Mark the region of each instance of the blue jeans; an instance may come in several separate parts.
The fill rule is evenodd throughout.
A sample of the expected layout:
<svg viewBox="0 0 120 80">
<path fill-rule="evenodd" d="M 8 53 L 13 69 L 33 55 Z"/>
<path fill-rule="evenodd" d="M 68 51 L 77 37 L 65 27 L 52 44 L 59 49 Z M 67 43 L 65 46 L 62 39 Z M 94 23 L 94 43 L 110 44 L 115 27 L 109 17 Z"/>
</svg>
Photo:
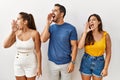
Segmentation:
<svg viewBox="0 0 120 80">
<path fill-rule="evenodd" d="M 88 55 L 90 54 L 84 53 L 81 63 L 80 70 L 81 74 L 91 76 L 93 75 L 97 77 L 102 77 L 101 74 L 102 69 L 103 71 L 105 61 L 104 60 L 104 56 L 103 55 L 101 56 L 96 57 L 92 56 Z"/>
</svg>

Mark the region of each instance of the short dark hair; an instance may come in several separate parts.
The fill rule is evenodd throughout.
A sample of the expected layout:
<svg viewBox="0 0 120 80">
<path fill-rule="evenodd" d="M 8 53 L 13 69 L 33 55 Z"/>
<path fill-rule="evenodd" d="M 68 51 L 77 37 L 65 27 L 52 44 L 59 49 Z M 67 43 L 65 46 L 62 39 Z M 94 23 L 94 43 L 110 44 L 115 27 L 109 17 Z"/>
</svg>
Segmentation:
<svg viewBox="0 0 120 80">
<path fill-rule="evenodd" d="M 63 18 L 66 14 L 66 10 L 64 6 L 59 4 L 55 4 L 54 6 L 58 6 L 60 10 L 60 12 L 63 12 L 64 13 Z"/>
</svg>

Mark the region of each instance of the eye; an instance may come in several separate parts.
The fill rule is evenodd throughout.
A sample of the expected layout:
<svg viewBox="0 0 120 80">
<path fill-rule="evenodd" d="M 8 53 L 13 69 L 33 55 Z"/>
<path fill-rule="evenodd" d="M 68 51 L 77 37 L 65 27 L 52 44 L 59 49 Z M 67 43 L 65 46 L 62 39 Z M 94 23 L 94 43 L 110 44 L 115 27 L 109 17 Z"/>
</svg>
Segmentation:
<svg viewBox="0 0 120 80">
<path fill-rule="evenodd" d="M 93 21 L 96 21 L 96 19 L 93 19 Z"/>
</svg>

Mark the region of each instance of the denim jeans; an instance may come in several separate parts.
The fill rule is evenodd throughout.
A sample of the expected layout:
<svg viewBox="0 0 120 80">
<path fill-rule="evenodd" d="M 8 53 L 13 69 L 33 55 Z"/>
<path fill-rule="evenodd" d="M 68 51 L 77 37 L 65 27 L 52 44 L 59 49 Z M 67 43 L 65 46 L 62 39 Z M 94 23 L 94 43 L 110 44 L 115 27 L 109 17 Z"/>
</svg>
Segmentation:
<svg viewBox="0 0 120 80">
<path fill-rule="evenodd" d="M 103 71 L 105 61 L 104 60 L 104 56 L 103 55 L 101 56 L 96 57 L 92 56 L 88 55 L 90 54 L 84 53 L 83 57 L 81 62 L 80 69 L 81 74 L 91 76 L 93 75 L 97 77 L 102 77 L 101 74 L 102 69 Z"/>
</svg>

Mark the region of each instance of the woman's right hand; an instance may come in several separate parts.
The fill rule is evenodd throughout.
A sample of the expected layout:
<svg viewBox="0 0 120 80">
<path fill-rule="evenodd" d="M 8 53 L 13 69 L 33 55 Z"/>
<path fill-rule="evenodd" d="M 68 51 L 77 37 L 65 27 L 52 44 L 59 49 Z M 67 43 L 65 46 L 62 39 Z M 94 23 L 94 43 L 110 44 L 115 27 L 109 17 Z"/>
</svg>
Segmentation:
<svg viewBox="0 0 120 80">
<path fill-rule="evenodd" d="M 87 32 L 87 33 L 92 30 L 90 27 L 89 22 L 86 22 L 85 27 L 85 32 Z"/>
<path fill-rule="evenodd" d="M 12 20 L 11 24 L 12 28 L 12 31 L 15 32 L 18 30 L 17 26 L 17 22 L 14 20 Z"/>
</svg>

